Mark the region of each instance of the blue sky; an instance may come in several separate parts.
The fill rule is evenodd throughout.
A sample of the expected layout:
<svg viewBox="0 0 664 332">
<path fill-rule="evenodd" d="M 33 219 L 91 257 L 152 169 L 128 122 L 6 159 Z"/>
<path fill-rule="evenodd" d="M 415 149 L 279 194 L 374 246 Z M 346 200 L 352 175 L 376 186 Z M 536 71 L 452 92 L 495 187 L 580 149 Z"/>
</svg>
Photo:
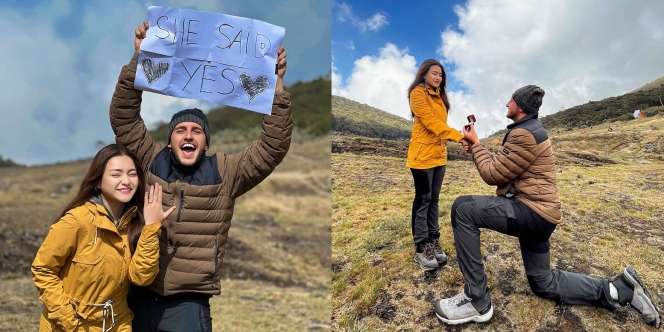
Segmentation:
<svg viewBox="0 0 664 332">
<path fill-rule="evenodd" d="M 440 33 L 447 28 L 454 28 L 458 23 L 458 18 L 453 11 L 454 6 L 463 2 L 446 0 L 438 1 L 419 1 L 415 2 L 401 1 L 341 1 L 335 0 L 333 6 L 332 33 L 332 49 L 335 67 L 343 77 L 348 77 L 352 70 L 354 61 L 359 57 L 368 54 L 374 53 L 387 42 L 391 42 L 401 48 L 407 48 L 410 54 L 416 58 L 418 63 L 427 58 L 440 58 L 436 52 L 440 44 Z M 347 7 L 352 11 L 352 15 L 359 20 L 366 20 L 377 14 L 385 16 L 387 22 L 374 30 L 360 28 L 349 19 L 342 21 L 341 17 L 348 16 Z M 450 77 L 448 85 L 451 89 L 462 88 L 454 78 Z"/>
<path fill-rule="evenodd" d="M 285 46 L 288 51 L 289 68 L 286 78 L 287 83 L 311 79 L 330 74 L 330 2 L 314 0 L 285 0 L 266 2 L 258 0 L 86 1 L 65 0 L 43 1 L 14 1 L 0 1 L 0 28 L 3 32 L 4 45 L 0 57 L 3 78 L 0 82 L 0 97 L 4 103 L 0 111 L 0 155 L 24 164 L 40 164 L 89 157 L 96 152 L 96 141 L 110 142 L 114 140 L 108 117 L 108 106 L 120 69 L 130 58 L 133 51 L 133 30 L 137 24 L 146 18 L 148 5 L 159 5 L 213 11 L 263 20 L 286 28 Z M 197 101 L 144 93 L 142 115 L 149 124 L 169 120 L 173 113 L 186 107 L 200 107 L 207 111 L 211 106 Z"/>
<path fill-rule="evenodd" d="M 332 15 L 332 94 L 343 96 L 410 120 L 407 91 L 419 64 L 427 58 L 435 58 L 442 62 L 447 74 L 447 91 L 451 106 L 448 123 L 458 129 L 462 127 L 468 114 L 475 114 L 478 120 L 476 127 L 480 136 L 485 136 L 505 127 L 510 122 L 506 117 L 506 104 L 514 91 L 527 84 L 539 85 L 546 93 L 539 114 L 543 116 L 593 100 L 624 94 L 664 75 L 664 25 L 660 24 L 664 11 L 664 1 L 542 0 L 538 1 L 504 0 L 419 1 L 415 2 L 385 1 L 334 0 Z M 633 110 L 626 110 L 624 114 L 632 114 Z"/>
</svg>

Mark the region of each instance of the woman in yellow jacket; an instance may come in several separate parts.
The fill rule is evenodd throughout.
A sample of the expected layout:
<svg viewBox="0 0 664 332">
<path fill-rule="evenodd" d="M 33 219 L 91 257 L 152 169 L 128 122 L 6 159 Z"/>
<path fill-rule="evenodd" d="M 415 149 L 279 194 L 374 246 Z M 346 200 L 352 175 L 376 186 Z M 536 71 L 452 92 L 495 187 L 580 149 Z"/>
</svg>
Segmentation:
<svg viewBox="0 0 664 332">
<path fill-rule="evenodd" d="M 445 88 L 446 84 L 446 76 L 443 66 L 437 61 L 433 59 L 427 59 L 420 65 L 414 81 L 409 88 L 409 101 L 411 112 L 413 116 L 413 123 L 407 158 L 407 167 L 411 169 L 415 187 L 415 197 L 413 203 L 411 224 L 416 250 L 414 260 L 423 270 L 433 270 L 446 263 L 448 259 L 439 244 L 438 206 L 439 198 L 447 161 L 447 151 L 446 146 L 448 139 L 458 143 L 463 139 L 463 134 L 447 125 L 447 115 L 450 108 Z"/>
<path fill-rule="evenodd" d="M 40 321 L 40 331 L 131 331 L 132 314 L 126 300 L 130 282 L 140 285 L 147 285 L 152 282 L 158 270 L 159 241 L 158 236 L 162 222 L 174 209 L 162 210 L 162 191 L 157 183 L 146 192 L 144 175 L 134 155 L 122 145 L 112 144 L 103 148 L 96 154 L 75 198 L 71 201 L 51 228 L 38 251 L 32 266 L 33 279 L 39 291 L 44 308 Z"/>
</svg>

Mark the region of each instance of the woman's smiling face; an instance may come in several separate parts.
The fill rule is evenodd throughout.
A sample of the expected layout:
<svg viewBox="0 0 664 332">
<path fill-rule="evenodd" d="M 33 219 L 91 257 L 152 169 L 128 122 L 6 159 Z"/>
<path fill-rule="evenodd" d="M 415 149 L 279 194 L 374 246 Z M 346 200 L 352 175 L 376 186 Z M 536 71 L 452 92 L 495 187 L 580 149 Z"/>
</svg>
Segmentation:
<svg viewBox="0 0 664 332">
<path fill-rule="evenodd" d="M 124 204 L 130 201 L 136 192 L 137 188 L 139 184 L 139 180 L 135 165 L 130 157 L 124 155 L 121 155 L 110 158 L 106 164 L 100 185 L 101 191 L 107 201 L 112 202 L 120 203 Z"/>
<path fill-rule="evenodd" d="M 425 76 L 425 82 L 427 86 L 434 88 L 434 89 L 439 87 L 442 81 L 443 76 L 441 67 L 437 65 L 432 65 L 427 72 Z"/>
</svg>

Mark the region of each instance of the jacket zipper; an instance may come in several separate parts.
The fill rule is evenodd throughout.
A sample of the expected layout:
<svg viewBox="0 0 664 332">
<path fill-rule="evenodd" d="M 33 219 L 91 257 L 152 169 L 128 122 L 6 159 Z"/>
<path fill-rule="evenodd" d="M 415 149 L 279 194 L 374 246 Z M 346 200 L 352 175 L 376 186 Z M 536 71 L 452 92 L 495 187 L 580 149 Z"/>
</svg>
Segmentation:
<svg viewBox="0 0 664 332">
<path fill-rule="evenodd" d="M 177 202 L 178 208 L 177 207 L 177 212 L 176 223 L 179 223 L 181 218 L 181 213 L 183 205 L 184 195 L 184 191 L 179 188 L 179 181 L 176 181 L 175 186 L 176 189 L 179 193 L 179 202 Z M 169 247 L 172 248 L 172 253 L 169 249 L 169 252 L 170 256 L 174 256 L 177 249 L 175 245 L 172 240 L 171 236 L 168 236 L 168 239 Z"/>
<path fill-rule="evenodd" d="M 182 190 L 178 193 L 180 193 L 180 200 L 178 208 L 177 219 L 176 217 L 176 222 L 180 222 L 182 208 L 183 204 L 184 197 L 184 193 Z"/>
</svg>

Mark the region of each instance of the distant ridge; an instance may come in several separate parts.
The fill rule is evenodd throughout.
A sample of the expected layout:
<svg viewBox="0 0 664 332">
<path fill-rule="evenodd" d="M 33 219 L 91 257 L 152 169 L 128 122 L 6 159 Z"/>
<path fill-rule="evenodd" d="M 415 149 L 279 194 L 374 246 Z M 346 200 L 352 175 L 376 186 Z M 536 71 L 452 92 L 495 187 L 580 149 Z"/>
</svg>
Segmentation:
<svg viewBox="0 0 664 332">
<path fill-rule="evenodd" d="M 411 121 L 370 106 L 339 96 L 332 96 L 332 113 L 333 119 L 332 124 L 333 132 L 332 153 L 348 153 L 365 154 L 405 158 L 407 154 L 412 123 Z M 468 160 L 470 156 L 462 152 L 459 144 L 450 142 L 447 146 L 448 152 L 448 160 Z"/>
<path fill-rule="evenodd" d="M 410 139 L 411 121 L 370 106 L 339 96 L 332 96 L 332 128 L 334 132 L 350 134 L 372 138 L 393 139 Z"/>
<path fill-rule="evenodd" d="M 646 91 L 658 88 L 664 86 L 664 76 L 647 83 L 632 92 L 642 91 Z"/>
<path fill-rule="evenodd" d="M 664 77 L 649 83 L 634 91 L 615 97 L 606 98 L 599 101 L 593 101 L 580 105 L 543 117 L 542 122 L 545 127 L 549 129 L 556 128 L 568 129 L 592 126 L 605 122 L 620 121 L 633 119 L 633 114 L 634 110 L 638 109 L 645 112 L 647 116 L 651 116 L 657 113 L 664 111 Z"/>
<path fill-rule="evenodd" d="M 319 136 L 329 133 L 331 117 L 330 110 L 330 100 L 331 82 L 329 77 L 322 77 L 314 80 L 296 83 L 286 88 L 291 94 L 294 128 L 314 136 Z M 240 110 L 233 107 L 221 107 L 210 110 L 207 114 L 212 134 L 225 129 L 242 130 L 251 130 L 259 128 L 263 114 Z M 162 122 L 151 132 L 157 140 L 165 141 L 168 134 L 168 122 Z"/>
</svg>

